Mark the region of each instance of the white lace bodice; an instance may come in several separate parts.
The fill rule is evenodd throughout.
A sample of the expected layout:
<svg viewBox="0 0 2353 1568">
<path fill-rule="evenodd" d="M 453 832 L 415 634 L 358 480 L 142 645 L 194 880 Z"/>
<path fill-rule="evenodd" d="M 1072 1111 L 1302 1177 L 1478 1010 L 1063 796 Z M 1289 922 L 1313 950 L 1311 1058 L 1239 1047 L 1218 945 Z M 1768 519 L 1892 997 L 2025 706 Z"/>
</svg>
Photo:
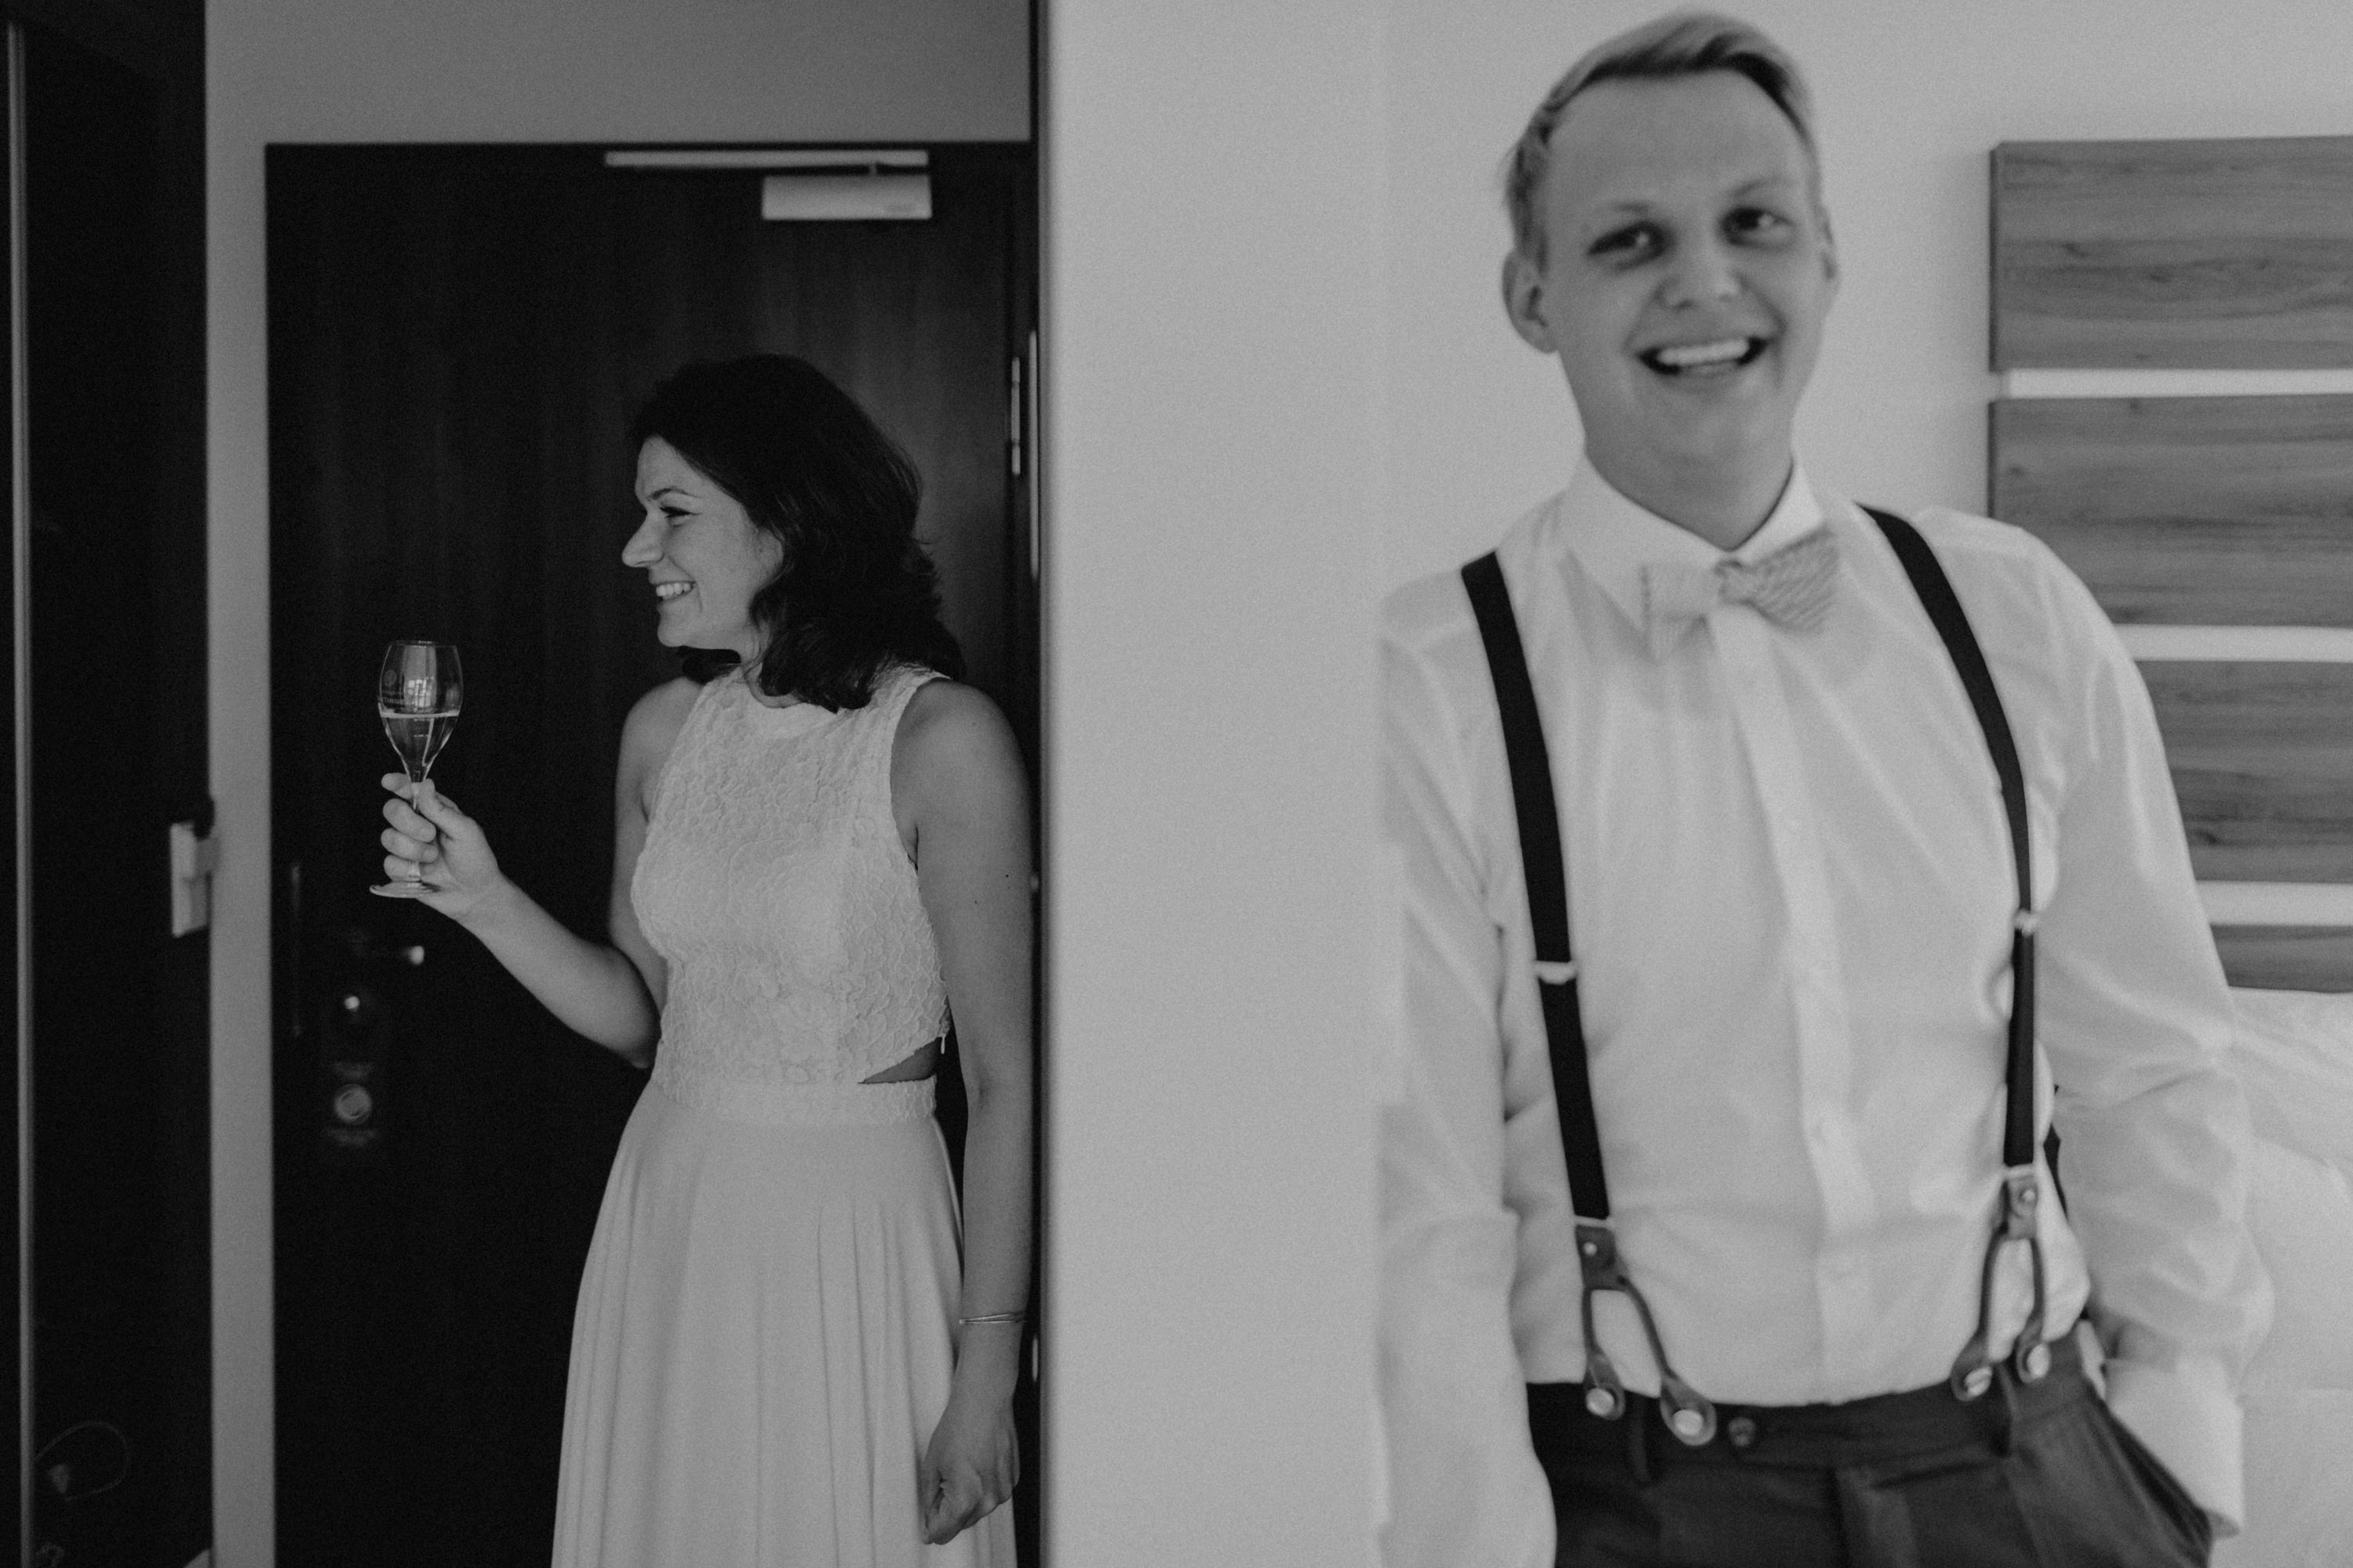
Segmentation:
<svg viewBox="0 0 2353 1568">
<path fill-rule="evenodd" d="M 654 1080 L 684 1102 L 717 1110 L 738 1096 L 772 1093 L 786 1086 L 858 1083 L 945 1033 L 948 1008 L 934 936 L 892 808 L 890 769 L 893 740 L 907 700 L 934 672 L 901 666 L 884 674 L 867 707 L 836 712 L 810 704 L 766 708 L 734 674 L 715 679 L 702 690 L 670 749 L 630 889 L 642 932 L 669 966 Z"/>
</svg>

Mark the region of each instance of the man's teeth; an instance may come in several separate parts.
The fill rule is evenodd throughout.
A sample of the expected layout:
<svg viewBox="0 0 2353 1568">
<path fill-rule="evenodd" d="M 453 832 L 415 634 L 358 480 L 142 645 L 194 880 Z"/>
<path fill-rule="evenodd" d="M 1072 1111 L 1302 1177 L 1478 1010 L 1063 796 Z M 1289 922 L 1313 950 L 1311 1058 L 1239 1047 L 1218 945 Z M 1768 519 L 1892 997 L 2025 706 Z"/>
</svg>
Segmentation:
<svg viewBox="0 0 2353 1568">
<path fill-rule="evenodd" d="M 691 590 L 692 584 L 681 581 L 661 584 L 655 585 L 654 591 L 659 601 L 668 601 L 681 595 Z"/>
<path fill-rule="evenodd" d="M 1734 337 L 1711 342 L 1662 347 L 1651 352 L 1651 357 L 1667 368 L 1680 370 L 1725 363 L 1740 360 L 1748 353 L 1753 340 L 1746 337 Z"/>
</svg>

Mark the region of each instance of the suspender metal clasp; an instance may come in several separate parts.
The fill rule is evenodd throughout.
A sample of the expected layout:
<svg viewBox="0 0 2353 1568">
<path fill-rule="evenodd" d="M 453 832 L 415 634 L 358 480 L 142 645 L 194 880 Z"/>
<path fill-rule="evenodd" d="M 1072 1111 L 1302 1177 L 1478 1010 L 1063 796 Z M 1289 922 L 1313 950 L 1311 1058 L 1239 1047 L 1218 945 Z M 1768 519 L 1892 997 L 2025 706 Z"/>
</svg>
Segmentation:
<svg viewBox="0 0 2353 1568">
<path fill-rule="evenodd" d="M 2031 1264 L 2031 1295 L 2028 1313 L 2019 1331 L 2009 1359 L 2014 1374 L 2024 1384 L 2039 1382 L 2048 1372 L 2051 1355 L 2044 1342 L 2046 1292 L 2044 1261 L 2039 1237 L 2040 1182 L 2035 1168 L 2031 1164 L 2005 1170 L 2001 1207 L 1987 1247 L 1982 1268 L 1979 1313 L 1976 1331 L 1954 1364 L 1950 1381 L 1955 1395 L 1965 1402 L 1980 1397 L 1991 1387 L 1994 1375 L 1989 1350 L 1999 1260 L 2005 1245 L 2024 1243 Z"/>
<path fill-rule="evenodd" d="M 1623 1414 L 1627 1402 L 1621 1378 L 1600 1346 L 1595 1327 L 1593 1303 L 1597 1292 L 1616 1291 L 1628 1299 L 1635 1309 L 1661 1377 L 1660 1415 L 1671 1433 L 1686 1446 L 1702 1447 L 1711 1441 L 1718 1426 L 1715 1407 L 1672 1371 L 1650 1308 L 1620 1261 L 1610 1225 L 1578 1219 L 1576 1224 L 1577 1247 L 1582 1278 L 1581 1321 L 1587 1365 L 1587 1408 L 1599 1418 L 1616 1420 Z"/>
</svg>

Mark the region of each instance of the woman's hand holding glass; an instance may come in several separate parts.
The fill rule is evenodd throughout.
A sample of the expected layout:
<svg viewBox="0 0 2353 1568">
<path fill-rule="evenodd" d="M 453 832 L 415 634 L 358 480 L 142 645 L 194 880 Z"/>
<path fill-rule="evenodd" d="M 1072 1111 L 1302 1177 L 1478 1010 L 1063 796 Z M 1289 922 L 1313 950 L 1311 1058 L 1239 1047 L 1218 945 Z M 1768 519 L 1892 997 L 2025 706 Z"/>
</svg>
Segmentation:
<svg viewBox="0 0 2353 1568">
<path fill-rule="evenodd" d="M 480 826 L 429 784 L 410 781 L 405 774 L 388 773 L 379 781 L 391 795 L 382 809 L 387 826 L 380 837 L 387 884 L 372 891 L 417 900 L 462 922 L 484 899 L 506 884 Z"/>
<path fill-rule="evenodd" d="M 463 705 L 463 679 L 459 654 L 455 645 L 415 638 L 396 638 L 387 645 L 378 673 L 376 704 L 387 739 L 403 763 L 410 798 L 422 798 L 432 763 L 448 740 Z M 410 859 L 406 872 L 393 871 L 391 882 L 370 888 L 378 896 L 413 898 L 424 895 L 417 862 Z"/>
</svg>

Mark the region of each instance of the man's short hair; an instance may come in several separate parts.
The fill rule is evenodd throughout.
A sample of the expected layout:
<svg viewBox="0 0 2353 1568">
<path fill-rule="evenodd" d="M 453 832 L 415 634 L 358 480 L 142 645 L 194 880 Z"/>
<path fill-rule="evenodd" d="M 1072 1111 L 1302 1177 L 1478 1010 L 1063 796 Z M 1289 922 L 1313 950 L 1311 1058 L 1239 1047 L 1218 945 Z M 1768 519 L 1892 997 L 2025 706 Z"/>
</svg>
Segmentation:
<svg viewBox="0 0 2353 1568">
<path fill-rule="evenodd" d="M 1570 67 L 1538 106 L 1506 160 L 1503 183 L 1514 249 L 1540 266 L 1544 259 L 1545 237 L 1535 203 L 1549 161 L 1549 138 L 1571 100 L 1592 86 L 1610 79 L 1659 80 L 1726 70 L 1752 80 L 1793 125 L 1816 173 L 1820 160 L 1812 134 L 1810 100 L 1795 60 L 1760 30 L 1747 23 L 1715 13 L 1680 10 L 1643 24 L 1600 44 Z"/>
</svg>

